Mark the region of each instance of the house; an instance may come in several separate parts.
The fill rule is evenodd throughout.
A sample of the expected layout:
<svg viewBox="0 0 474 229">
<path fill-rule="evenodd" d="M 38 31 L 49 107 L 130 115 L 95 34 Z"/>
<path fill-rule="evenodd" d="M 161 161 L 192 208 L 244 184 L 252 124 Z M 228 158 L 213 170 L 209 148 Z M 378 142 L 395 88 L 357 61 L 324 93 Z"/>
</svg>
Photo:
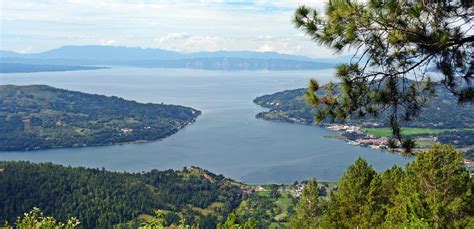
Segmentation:
<svg viewBox="0 0 474 229">
<path fill-rule="evenodd" d="M 129 128 L 122 128 L 121 130 L 124 134 L 128 134 L 133 132 L 133 129 Z"/>
</svg>

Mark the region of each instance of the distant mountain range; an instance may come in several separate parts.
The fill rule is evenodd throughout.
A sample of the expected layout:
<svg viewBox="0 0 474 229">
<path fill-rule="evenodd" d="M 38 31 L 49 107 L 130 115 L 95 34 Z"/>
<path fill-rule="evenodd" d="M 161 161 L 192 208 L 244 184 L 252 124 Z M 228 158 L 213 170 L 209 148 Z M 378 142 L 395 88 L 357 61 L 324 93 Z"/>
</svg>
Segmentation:
<svg viewBox="0 0 474 229">
<path fill-rule="evenodd" d="M 0 73 L 22 73 L 43 72 L 47 72 L 70 71 L 89 70 L 106 69 L 106 67 L 92 66 L 79 66 L 59 65 L 37 64 L 12 63 L 0 63 Z"/>
<path fill-rule="evenodd" d="M 7 51 L 0 51 L 0 64 L 7 63 L 35 64 L 46 65 L 57 65 L 118 66 L 127 66 L 157 68 L 185 68 L 219 70 L 289 70 L 322 69 L 332 68 L 338 63 L 346 62 L 347 56 L 331 59 L 313 59 L 308 57 L 285 54 L 274 52 L 232 51 L 200 52 L 186 54 L 167 50 L 160 49 L 107 46 L 90 45 L 88 46 L 67 46 L 39 53 L 25 54 Z"/>
</svg>

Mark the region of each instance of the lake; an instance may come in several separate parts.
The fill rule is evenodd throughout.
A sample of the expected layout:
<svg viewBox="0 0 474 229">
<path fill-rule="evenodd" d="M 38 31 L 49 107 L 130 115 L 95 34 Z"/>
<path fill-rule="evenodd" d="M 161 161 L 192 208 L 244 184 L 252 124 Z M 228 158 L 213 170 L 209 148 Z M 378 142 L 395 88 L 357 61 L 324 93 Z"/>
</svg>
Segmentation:
<svg viewBox="0 0 474 229">
<path fill-rule="evenodd" d="M 113 95 L 140 102 L 167 103 L 188 106 L 201 110 L 202 114 L 196 122 L 181 130 L 176 134 L 160 141 L 142 144 L 130 144 L 109 146 L 73 148 L 22 152 L 0 152 L 0 160 L 26 160 L 34 162 L 50 162 L 74 166 L 96 167 L 116 171 L 140 172 L 155 169 L 180 169 L 185 166 L 198 166 L 215 173 L 249 183 L 289 183 L 314 177 L 319 181 L 336 181 L 350 164 L 360 157 L 364 157 L 378 171 L 397 165 L 402 166 L 408 161 L 399 155 L 372 149 L 349 145 L 343 141 L 328 139 L 323 136 L 338 134 L 332 131 L 317 127 L 260 120 L 254 117 L 259 112 L 265 110 L 252 102 L 255 97 L 284 90 L 305 87 L 310 78 L 315 78 L 322 82 L 327 82 L 332 78 L 333 70 L 311 71 L 215 71 L 169 69 L 113 68 L 104 70 L 42 73 L 0 74 L 0 84 L 14 84 L 18 85 L 41 84 L 89 93 Z"/>
</svg>

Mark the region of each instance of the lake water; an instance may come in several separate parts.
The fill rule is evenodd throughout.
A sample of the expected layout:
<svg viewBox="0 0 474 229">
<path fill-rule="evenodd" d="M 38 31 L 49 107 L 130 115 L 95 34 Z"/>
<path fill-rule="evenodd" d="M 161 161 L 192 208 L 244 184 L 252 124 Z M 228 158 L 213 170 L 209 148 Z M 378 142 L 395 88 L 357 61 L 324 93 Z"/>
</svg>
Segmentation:
<svg viewBox="0 0 474 229">
<path fill-rule="evenodd" d="M 38 84 L 46 84 L 51 86 L 90 93 L 113 95 L 141 102 L 166 103 L 184 105 L 201 110 L 202 114 L 197 121 L 164 140 L 149 143 L 47 150 L 28 152 L 0 152 L 0 160 L 27 160 L 35 162 L 52 162 L 66 165 L 105 168 L 111 170 L 137 172 L 155 169 L 180 169 L 184 166 L 198 166 L 218 174 L 249 183 L 288 183 L 313 177 L 320 181 L 336 181 L 349 165 L 359 157 L 365 158 L 378 170 L 389 168 L 395 164 L 403 166 L 406 162 L 403 157 L 386 152 L 348 145 L 345 142 L 322 137 L 336 133 L 319 127 L 273 122 L 256 119 L 254 115 L 265 109 L 253 104 L 252 100 L 258 96 L 284 90 L 304 87 L 310 78 L 316 78 L 323 82 L 327 82 L 331 79 L 332 71 L 253 71 L 243 72 L 125 68 L 114 68 L 105 70 L 49 73 L 0 74 L 0 84 L 15 84 L 19 85 Z"/>
</svg>

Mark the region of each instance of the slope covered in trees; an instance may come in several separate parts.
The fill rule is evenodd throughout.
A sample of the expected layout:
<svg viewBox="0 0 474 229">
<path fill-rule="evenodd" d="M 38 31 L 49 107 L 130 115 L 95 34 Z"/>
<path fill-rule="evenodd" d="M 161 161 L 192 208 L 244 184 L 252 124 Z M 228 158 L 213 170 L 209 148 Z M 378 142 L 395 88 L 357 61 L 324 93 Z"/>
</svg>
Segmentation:
<svg viewBox="0 0 474 229">
<path fill-rule="evenodd" d="M 419 154 L 414 161 L 406 165 L 404 170 L 396 166 L 378 174 L 364 159 L 359 159 L 347 169 L 338 182 L 338 190 L 331 192 L 328 199 L 318 198 L 315 191 L 305 190 L 299 201 L 299 206 L 311 200 L 313 208 L 308 207 L 296 210 L 294 226 L 301 222 L 307 222 L 310 228 L 453 228 L 472 228 L 474 224 L 474 212 L 473 197 L 474 183 L 466 169 L 462 167 L 462 157 L 452 146 L 444 145 L 435 145 L 432 149 Z M 315 189 L 315 185 L 308 186 L 304 189 Z"/>
<path fill-rule="evenodd" d="M 327 119 L 344 120 L 354 115 L 361 117 L 385 113 L 394 137 L 403 142 L 405 150 L 408 154 L 414 145 L 411 139 L 402 139 L 400 125 L 403 122 L 417 117 L 427 98 L 431 97 L 434 87 L 433 76 L 427 69 L 435 69 L 439 73 L 434 78 L 461 103 L 474 103 L 474 87 L 472 83 L 474 67 L 473 57 L 474 49 L 474 37 L 472 30 L 474 4 L 470 1 L 406 1 L 394 0 L 380 1 L 374 0 L 366 1 L 337 0 L 325 2 L 325 10 L 321 12 L 308 6 L 300 6 L 295 12 L 293 20 L 295 26 L 306 33 L 315 42 L 336 52 L 355 51 L 354 56 L 349 62 L 337 66 L 335 77 L 341 82 L 340 90 L 335 90 L 334 84 L 320 86 L 316 80 L 310 80 L 306 95 L 308 103 L 318 108 L 316 120 Z M 317 94 L 320 89 L 326 90 L 323 96 Z M 406 83 L 410 80 L 415 80 L 416 84 Z"/>
<path fill-rule="evenodd" d="M 434 96 L 430 98 L 417 116 L 411 120 L 400 122 L 402 135 L 416 138 L 418 147 L 423 148 L 429 147 L 432 141 L 439 142 L 445 144 L 452 144 L 459 148 L 463 148 L 468 151 L 474 147 L 474 105 L 469 103 L 463 104 L 458 103 L 456 97 L 451 94 L 446 88 L 438 85 Z M 258 113 L 255 117 L 268 120 L 288 122 L 311 125 L 317 123 L 315 120 L 315 115 L 319 109 L 307 104 L 305 96 L 306 89 L 296 89 L 279 92 L 269 95 L 259 96 L 253 102 L 271 110 Z M 344 124 L 360 126 L 368 134 L 372 134 L 376 137 L 382 137 L 373 133 L 387 133 L 383 137 L 391 136 L 392 132 L 389 121 L 390 112 L 383 112 L 375 116 L 367 115 L 360 117 L 356 115 L 345 119 Z M 321 124 L 326 125 L 334 121 L 330 119 L 324 119 Z M 471 154 L 466 153 L 466 157 L 470 159 L 474 158 Z M 322 90 L 318 92 L 321 96 L 325 93 Z M 335 122 L 343 122 L 340 120 Z"/>
<path fill-rule="evenodd" d="M 0 151 L 19 150 L 31 150 L 64 147 L 72 147 L 94 145 L 108 145 L 116 143 L 157 140 L 173 134 L 196 119 L 201 112 L 191 108 L 175 105 L 153 104 L 145 104 L 126 100 L 113 96 L 111 97 L 64 90 L 42 85 L 23 86 L 3 85 L 0 89 Z"/>
<path fill-rule="evenodd" d="M 412 121 L 400 123 L 404 127 L 431 128 L 455 129 L 458 128 L 474 128 L 474 104 L 468 104 L 461 105 L 457 103 L 457 99 L 445 88 L 438 86 L 436 95 L 429 100 L 426 106 L 422 108 L 420 114 Z M 314 115 L 317 109 L 307 104 L 304 96 L 306 89 L 302 88 L 300 89 L 288 90 L 258 97 L 253 102 L 271 110 L 259 113 L 256 117 L 268 120 L 291 122 L 295 122 L 305 124 L 315 124 Z M 381 113 L 376 117 L 368 116 L 360 118 L 356 117 L 347 119 L 345 123 L 370 127 L 370 126 L 385 127 L 389 125 L 387 122 L 388 113 Z M 320 92 L 321 96 L 325 92 Z M 326 123 L 331 120 L 325 120 Z"/>
<path fill-rule="evenodd" d="M 364 159 L 359 158 L 347 169 L 338 182 L 328 189 L 327 185 L 318 184 L 314 178 L 300 184 L 286 185 L 266 185 L 249 193 L 247 186 L 197 168 L 185 169 L 181 171 L 153 171 L 137 174 L 109 172 L 97 169 L 73 168 L 50 164 L 34 164 L 26 162 L 0 162 L 0 222 L 6 220 L 11 224 L 19 216 L 36 206 L 60 222 L 76 217 L 80 222 L 79 227 L 109 227 L 113 225 L 123 228 L 134 228 L 145 225 L 158 227 L 170 225 L 192 225 L 198 228 L 331 228 L 471 228 L 474 224 L 474 208 L 473 201 L 474 181 L 462 163 L 462 158 L 459 152 L 450 145 L 434 145 L 432 149 L 419 153 L 416 159 L 403 168 L 395 167 L 378 173 Z M 29 223 L 20 219 L 17 223 Z"/>
<path fill-rule="evenodd" d="M 157 210 L 162 210 L 167 225 L 179 223 L 180 218 L 178 214 L 182 213 L 186 215 L 186 219 L 188 224 L 215 225 L 240 203 L 242 196 L 241 189 L 237 183 L 218 175 L 213 174 L 198 168 L 192 168 L 181 171 L 168 170 L 164 171 L 153 170 L 149 172 L 136 174 L 111 172 L 98 169 L 74 168 L 47 163 L 41 164 L 34 164 L 26 162 L 0 162 L 0 223 L 5 221 L 14 222 L 16 218 L 34 207 L 38 207 L 47 215 L 53 216 L 62 222 L 73 216 L 79 219 L 82 225 L 87 228 L 108 228 L 112 225 L 129 223 L 139 217 L 153 216 Z"/>
</svg>

